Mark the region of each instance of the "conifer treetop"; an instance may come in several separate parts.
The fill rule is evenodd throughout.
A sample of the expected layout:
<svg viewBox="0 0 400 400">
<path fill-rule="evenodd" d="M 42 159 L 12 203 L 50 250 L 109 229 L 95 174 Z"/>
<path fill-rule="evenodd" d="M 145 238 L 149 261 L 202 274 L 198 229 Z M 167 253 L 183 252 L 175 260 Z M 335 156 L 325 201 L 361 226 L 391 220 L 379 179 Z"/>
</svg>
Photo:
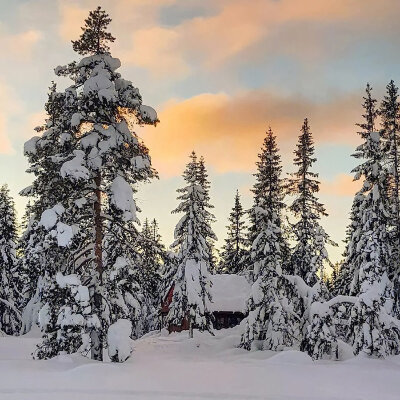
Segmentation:
<svg viewBox="0 0 400 400">
<path fill-rule="evenodd" d="M 107 32 L 107 27 L 112 20 L 107 13 L 98 6 L 95 11 L 90 11 L 89 16 L 85 21 L 85 26 L 81 28 L 83 32 L 78 40 L 72 41 L 73 49 L 81 55 L 96 54 L 109 54 L 110 46 L 109 48 L 109 43 L 113 43 L 115 39 L 110 32 Z"/>
</svg>

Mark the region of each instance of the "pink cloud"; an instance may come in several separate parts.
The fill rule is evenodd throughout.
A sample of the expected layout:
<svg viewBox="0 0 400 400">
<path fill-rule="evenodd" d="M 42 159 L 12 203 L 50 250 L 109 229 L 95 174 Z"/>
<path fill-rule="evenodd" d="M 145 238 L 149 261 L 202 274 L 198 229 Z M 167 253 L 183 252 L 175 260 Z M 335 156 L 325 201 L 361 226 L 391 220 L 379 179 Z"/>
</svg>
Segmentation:
<svg viewBox="0 0 400 400">
<path fill-rule="evenodd" d="M 342 196 L 353 197 L 356 193 L 356 192 L 360 190 L 362 186 L 362 181 L 360 180 L 354 181 L 352 175 L 346 174 L 339 174 L 331 181 L 321 181 L 321 193 L 331 195 L 338 196 Z"/>
<path fill-rule="evenodd" d="M 181 160 L 193 149 L 202 154 L 206 154 L 208 162 L 219 172 L 236 171 L 252 171 L 267 128 L 270 124 L 278 138 L 278 142 L 284 157 L 291 157 L 304 117 L 309 117 L 316 143 L 342 143 L 354 145 L 359 142 L 354 125 L 360 117 L 360 97 L 354 95 L 344 96 L 325 103 L 314 103 L 298 97 L 284 97 L 272 92 L 260 91 L 243 92 L 233 96 L 222 93 L 216 94 L 202 94 L 183 101 L 174 100 L 166 103 L 159 113 L 160 123 L 156 128 L 152 127 L 144 128 L 141 133 L 153 157 L 155 165 L 161 172 L 170 175 L 179 174 L 182 167 Z"/>
</svg>

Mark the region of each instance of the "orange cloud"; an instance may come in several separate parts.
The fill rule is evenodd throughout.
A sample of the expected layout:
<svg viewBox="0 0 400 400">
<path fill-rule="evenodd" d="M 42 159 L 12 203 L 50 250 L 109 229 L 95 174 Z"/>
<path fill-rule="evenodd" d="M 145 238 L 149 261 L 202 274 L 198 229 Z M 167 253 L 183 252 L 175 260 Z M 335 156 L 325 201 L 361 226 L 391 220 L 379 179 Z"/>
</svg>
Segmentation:
<svg viewBox="0 0 400 400">
<path fill-rule="evenodd" d="M 335 177 L 335 179 L 331 181 L 321 181 L 321 193 L 330 195 L 339 196 L 348 196 L 353 197 L 357 191 L 361 190 L 362 184 L 362 180 L 353 181 L 353 175 L 345 174 L 340 174 Z"/>
<path fill-rule="evenodd" d="M 75 4 L 68 4 L 64 2 L 60 4 L 60 8 L 61 20 L 59 26 L 59 33 L 62 39 L 69 42 L 74 39 L 77 39 L 81 33 L 81 26 L 83 26 L 83 22 L 88 15 L 90 8 L 83 8 Z"/>
<path fill-rule="evenodd" d="M 140 134 L 149 147 L 156 167 L 162 173 L 171 175 L 180 173 L 183 168 L 182 164 L 192 149 L 206 156 L 207 162 L 219 172 L 252 170 L 266 130 L 270 124 L 278 138 L 278 142 L 283 154 L 290 155 L 295 145 L 304 117 L 309 117 L 316 143 L 358 143 L 358 136 L 354 125 L 360 117 L 360 96 L 347 96 L 335 99 L 328 103 L 313 103 L 304 99 L 284 97 L 265 91 L 250 91 L 231 96 L 222 93 L 216 94 L 202 94 L 186 100 L 169 102 L 159 111 L 160 124 L 155 128 L 146 126 Z"/>
<path fill-rule="evenodd" d="M 134 51 L 129 51 L 122 54 L 124 62 L 133 64 L 151 71 L 157 77 L 165 77 L 165 75 L 177 77 L 183 77 L 187 75 L 189 68 L 187 64 L 183 58 L 176 54 L 176 50 L 178 43 L 177 41 L 179 37 L 175 31 L 159 27 L 154 27 L 137 31 L 132 36 L 133 45 Z"/>
<path fill-rule="evenodd" d="M 35 46 L 42 38 L 42 33 L 37 30 L 28 30 L 15 34 L 8 34 L 4 32 L 0 32 L 0 45 L 4 52 L 24 61 L 30 58 L 33 53 Z"/>
<path fill-rule="evenodd" d="M 380 33 L 397 21 L 396 16 L 400 11 L 400 3 L 395 0 L 386 0 L 384 4 L 371 0 L 360 1 L 337 0 L 318 1 L 314 0 L 282 0 L 278 1 L 252 0 L 250 5 L 248 0 L 225 0 L 217 3 L 205 0 L 208 8 L 217 9 L 215 14 L 207 17 L 199 17 L 188 19 L 178 25 L 170 27 L 160 27 L 157 18 L 158 13 L 153 11 L 153 22 L 148 18 L 144 28 L 136 28 L 132 33 L 131 46 L 125 48 L 125 57 L 133 64 L 147 69 L 156 77 L 173 75 L 178 76 L 181 69 L 187 74 L 189 64 L 191 69 L 220 67 L 227 61 L 249 49 L 253 49 L 251 54 L 246 53 L 246 58 L 279 53 L 285 54 L 309 61 L 310 57 L 326 57 L 343 50 L 348 42 L 355 41 L 358 36 L 375 29 Z M 332 23 L 343 23 L 354 33 L 346 37 L 340 34 L 340 26 L 337 33 L 337 40 L 332 42 L 331 31 L 323 29 L 332 27 Z"/>
</svg>

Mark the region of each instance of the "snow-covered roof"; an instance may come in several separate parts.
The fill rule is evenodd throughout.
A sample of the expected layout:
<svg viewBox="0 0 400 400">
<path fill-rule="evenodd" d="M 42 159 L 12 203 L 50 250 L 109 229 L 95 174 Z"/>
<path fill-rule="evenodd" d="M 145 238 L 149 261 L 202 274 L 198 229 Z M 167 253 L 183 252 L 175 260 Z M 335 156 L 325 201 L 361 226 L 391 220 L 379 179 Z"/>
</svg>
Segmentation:
<svg viewBox="0 0 400 400">
<path fill-rule="evenodd" d="M 212 301 L 210 308 L 212 312 L 218 311 L 245 312 L 246 310 L 246 302 L 250 292 L 251 287 L 245 277 L 233 274 L 220 274 L 216 275 L 212 275 L 211 278 L 213 284 L 211 289 Z"/>
</svg>

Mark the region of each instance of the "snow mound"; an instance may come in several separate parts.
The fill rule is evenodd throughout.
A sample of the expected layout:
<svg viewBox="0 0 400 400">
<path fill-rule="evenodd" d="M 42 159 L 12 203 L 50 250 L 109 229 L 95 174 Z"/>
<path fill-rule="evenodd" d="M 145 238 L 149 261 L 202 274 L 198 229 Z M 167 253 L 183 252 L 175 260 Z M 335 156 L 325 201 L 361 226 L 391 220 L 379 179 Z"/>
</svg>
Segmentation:
<svg viewBox="0 0 400 400">
<path fill-rule="evenodd" d="M 266 362 L 273 364 L 289 364 L 298 365 L 309 364 L 313 364 L 313 360 L 310 356 L 303 352 L 292 350 L 284 351 L 278 353 L 270 358 Z"/>
<path fill-rule="evenodd" d="M 119 319 L 113 324 L 108 328 L 107 340 L 108 344 L 108 350 L 110 358 L 114 361 L 123 362 L 128 359 L 132 351 L 132 339 L 130 338 L 132 330 L 132 324 L 129 320 L 125 319 Z"/>
</svg>

